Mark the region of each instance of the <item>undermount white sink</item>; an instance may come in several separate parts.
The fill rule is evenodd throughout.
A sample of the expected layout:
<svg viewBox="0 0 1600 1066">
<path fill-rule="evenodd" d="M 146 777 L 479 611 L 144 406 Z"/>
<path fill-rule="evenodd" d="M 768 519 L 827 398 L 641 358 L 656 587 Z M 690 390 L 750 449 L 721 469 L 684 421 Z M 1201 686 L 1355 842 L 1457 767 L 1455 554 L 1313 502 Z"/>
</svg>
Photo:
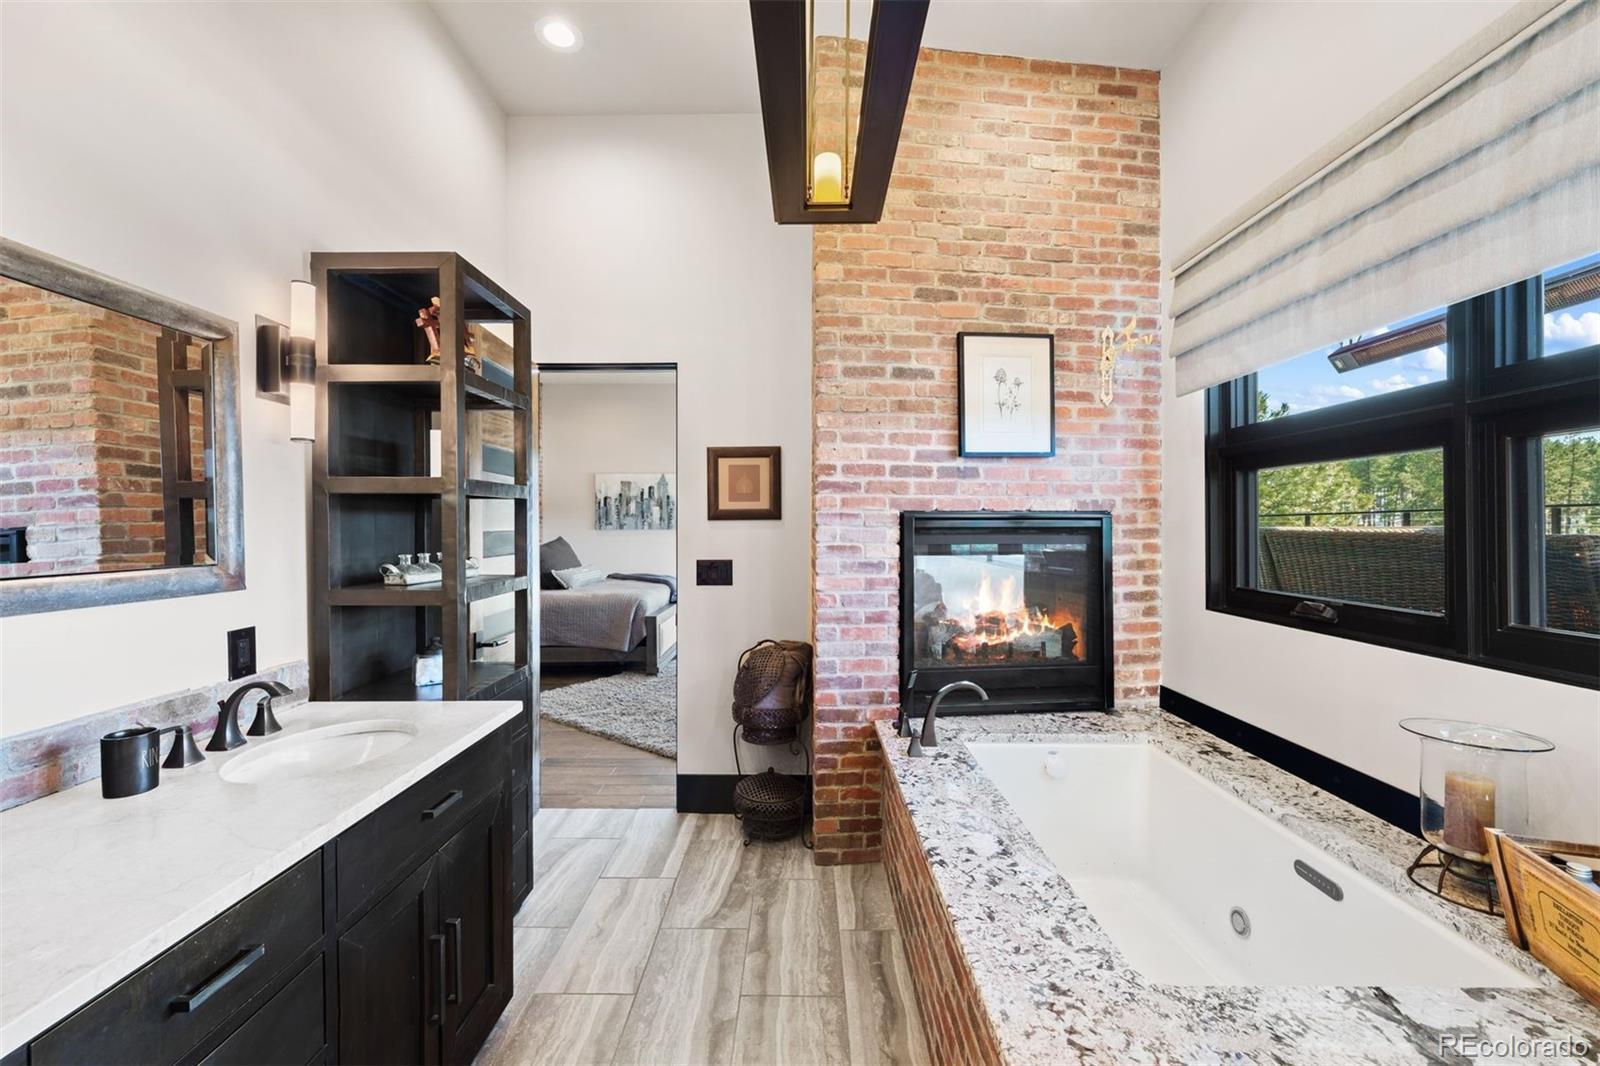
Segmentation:
<svg viewBox="0 0 1600 1066">
<path fill-rule="evenodd" d="M 221 768 L 220 775 L 226 782 L 246 784 L 316 775 L 345 769 L 376 760 L 397 750 L 411 741 L 418 731 L 415 723 L 400 719 L 372 719 L 347 722 L 316 728 L 297 735 L 280 738 L 256 750 L 243 752 Z"/>
</svg>

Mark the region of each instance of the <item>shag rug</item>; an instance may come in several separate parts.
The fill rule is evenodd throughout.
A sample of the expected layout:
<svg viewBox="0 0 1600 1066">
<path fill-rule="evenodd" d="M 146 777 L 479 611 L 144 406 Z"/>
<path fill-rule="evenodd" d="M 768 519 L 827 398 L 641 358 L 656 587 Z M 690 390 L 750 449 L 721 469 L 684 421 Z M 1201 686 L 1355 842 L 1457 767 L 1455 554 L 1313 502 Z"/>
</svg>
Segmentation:
<svg viewBox="0 0 1600 1066">
<path fill-rule="evenodd" d="M 611 675 L 546 691 L 540 694 L 540 714 L 545 718 L 646 751 L 676 759 L 677 701 L 676 657 L 652 677 L 633 669 Z"/>
</svg>

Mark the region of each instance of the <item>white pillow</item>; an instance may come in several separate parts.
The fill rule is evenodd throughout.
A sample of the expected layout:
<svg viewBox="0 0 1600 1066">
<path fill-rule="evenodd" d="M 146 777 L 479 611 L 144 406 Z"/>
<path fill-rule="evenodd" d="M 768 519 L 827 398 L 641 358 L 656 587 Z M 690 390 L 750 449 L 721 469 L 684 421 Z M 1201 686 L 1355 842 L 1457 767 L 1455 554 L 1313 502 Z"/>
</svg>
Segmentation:
<svg viewBox="0 0 1600 1066">
<path fill-rule="evenodd" d="M 604 573 L 596 568 L 588 566 L 578 566 L 572 568 L 553 570 L 552 575 L 563 588 L 570 590 L 577 589 L 600 582 L 605 579 Z"/>
</svg>

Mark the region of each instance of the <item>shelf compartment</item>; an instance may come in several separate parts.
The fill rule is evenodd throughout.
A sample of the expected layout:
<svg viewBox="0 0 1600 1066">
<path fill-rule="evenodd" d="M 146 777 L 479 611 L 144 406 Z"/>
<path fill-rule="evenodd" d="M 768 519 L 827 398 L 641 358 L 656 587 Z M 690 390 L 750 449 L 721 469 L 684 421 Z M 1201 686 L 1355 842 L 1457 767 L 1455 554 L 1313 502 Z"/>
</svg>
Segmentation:
<svg viewBox="0 0 1600 1066">
<path fill-rule="evenodd" d="M 368 701 L 373 702 L 396 701 L 440 701 L 445 699 L 443 685 L 417 687 L 413 682 L 413 671 L 409 668 L 383 677 L 345 692 L 337 698 L 342 701 Z M 519 674 L 525 675 L 527 668 L 508 663 L 476 661 L 469 664 L 466 699 L 473 699 Z"/>
<path fill-rule="evenodd" d="M 330 605 L 340 607 L 369 606 L 422 607 L 441 607 L 450 603 L 441 584 L 414 586 L 393 586 L 374 581 L 330 589 L 327 600 Z M 511 575 L 480 575 L 466 580 L 462 600 L 468 603 L 525 590 L 529 587 L 528 577 Z"/>
</svg>

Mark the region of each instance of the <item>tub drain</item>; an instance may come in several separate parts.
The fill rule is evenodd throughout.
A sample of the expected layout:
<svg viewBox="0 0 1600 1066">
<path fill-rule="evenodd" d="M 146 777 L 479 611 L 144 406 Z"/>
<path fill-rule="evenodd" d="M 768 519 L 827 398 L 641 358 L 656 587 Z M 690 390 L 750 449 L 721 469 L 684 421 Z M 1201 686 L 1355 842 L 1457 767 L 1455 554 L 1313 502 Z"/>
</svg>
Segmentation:
<svg viewBox="0 0 1600 1066">
<path fill-rule="evenodd" d="M 1246 912 L 1241 907 L 1233 907 L 1230 912 L 1230 923 L 1234 932 L 1241 938 L 1249 938 L 1251 931 L 1251 922 Z"/>
</svg>

